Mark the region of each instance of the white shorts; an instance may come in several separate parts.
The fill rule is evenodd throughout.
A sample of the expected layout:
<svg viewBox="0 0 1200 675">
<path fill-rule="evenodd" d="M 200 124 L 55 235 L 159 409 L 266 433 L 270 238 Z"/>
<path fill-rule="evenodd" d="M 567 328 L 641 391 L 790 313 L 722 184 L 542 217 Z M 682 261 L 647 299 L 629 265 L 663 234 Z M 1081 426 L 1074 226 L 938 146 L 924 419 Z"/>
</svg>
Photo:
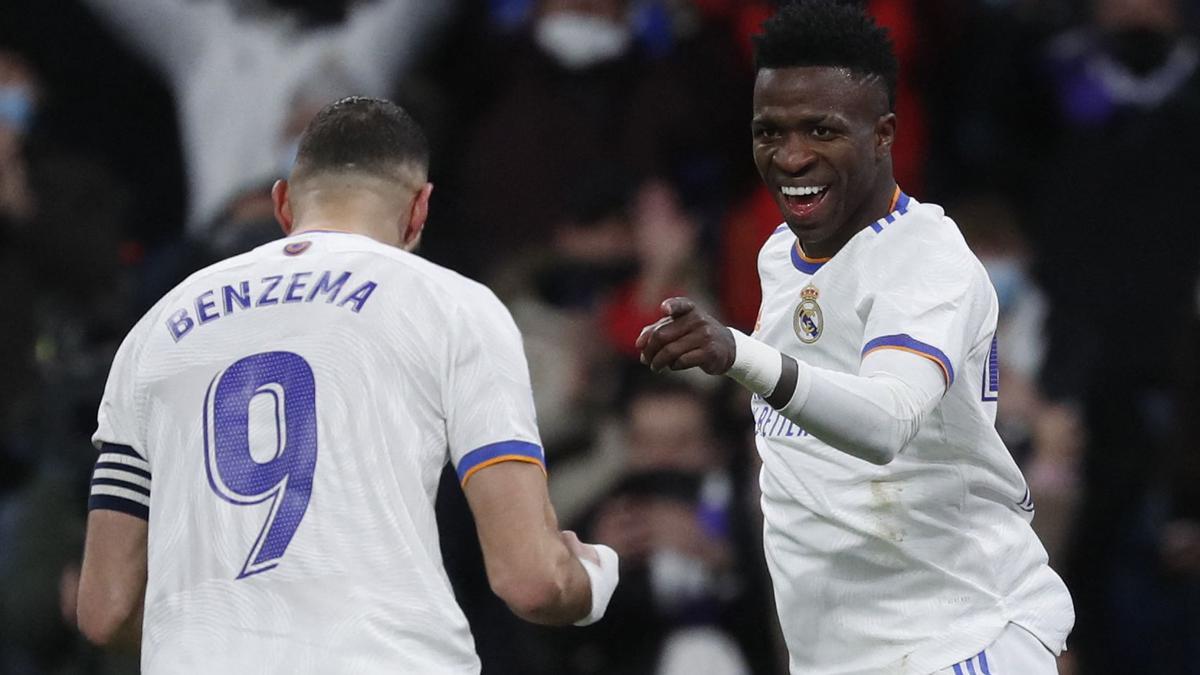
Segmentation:
<svg viewBox="0 0 1200 675">
<path fill-rule="evenodd" d="M 1010 623 L 998 638 L 981 653 L 969 659 L 945 669 L 937 671 L 934 675 L 1058 675 L 1056 656 L 1040 640 L 1031 633 L 1018 625 Z"/>
</svg>

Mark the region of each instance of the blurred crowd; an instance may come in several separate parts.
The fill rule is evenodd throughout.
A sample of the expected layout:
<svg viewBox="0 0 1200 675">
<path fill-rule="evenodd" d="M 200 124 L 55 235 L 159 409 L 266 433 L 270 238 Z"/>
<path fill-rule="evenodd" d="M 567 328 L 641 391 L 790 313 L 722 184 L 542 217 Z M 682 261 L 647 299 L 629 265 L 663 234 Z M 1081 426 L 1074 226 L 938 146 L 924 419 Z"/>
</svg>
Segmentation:
<svg viewBox="0 0 1200 675">
<path fill-rule="evenodd" d="M 438 504 L 446 565 L 471 622 L 486 674 L 776 674 L 785 670 L 761 548 L 753 425 L 745 393 L 713 377 L 650 374 L 638 364 L 632 342 L 666 297 L 688 295 L 735 327 L 751 329 L 759 306 L 756 251 L 781 220 L 750 162 L 749 113 L 754 72 L 749 38 L 773 9 L 769 0 L 3 0 L 0 16 L 0 370 L 10 379 L 0 398 L 0 674 L 136 673 L 136 653 L 94 651 L 76 634 L 73 603 L 93 454 L 88 443 L 108 366 L 122 336 L 151 303 L 196 268 L 281 236 L 271 214 L 268 187 L 291 168 L 299 133 L 317 109 L 346 94 L 387 96 L 409 108 L 433 142 L 434 203 L 422 255 L 490 285 L 508 305 L 524 333 L 555 505 L 564 525 L 621 553 L 623 579 L 606 620 L 589 629 L 547 630 L 520 624 L 488 590 L 468 509 L 455 480 L 444 481 Z M 909 195 L 945 205 L 990 273 L 999 298 L 1002 378 L 998 427 L 1028 478 L 1038 511 L 1033 523 L 1075 598 L 1078 620 L 1063 671 L 1087 674 L 1200 673 L 1200 356 L 1197 336 L 1200 230 L 1187 204 L 1200 184 L 1200 2 L 1193 0 L 870 0 L 867 7 L 890 30 L 902 62 L 896 174 Z"/>
</svg>

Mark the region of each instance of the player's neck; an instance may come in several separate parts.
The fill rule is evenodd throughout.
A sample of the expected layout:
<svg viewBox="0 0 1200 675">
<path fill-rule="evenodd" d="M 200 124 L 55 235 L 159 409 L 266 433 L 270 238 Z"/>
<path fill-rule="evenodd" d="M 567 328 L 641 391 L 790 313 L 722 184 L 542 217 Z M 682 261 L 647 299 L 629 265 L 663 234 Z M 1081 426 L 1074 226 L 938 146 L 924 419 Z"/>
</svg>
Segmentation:
<svg viewBox="0 0 1200 675">
<path fill-rule="evenodd" d="M 329 186 L 317 182 L 293 197 L 292 204 L 295 221 L 290 235 L 316 231 L 332 231 L 353 233 L 369 237 L 387 245 L 398 246 L 403 228 L 398 216 L 401 211 L 400 199 L 395 195 L 372 189 L 352 189 L 340 184 Z"/>
<path fill-rule="evenodd" d="M 802 244 L 804 254 L 813 258 L 830 258 L 842 248 L 859 232 L 889 214 L 893 208 L 898 187 L 889 171 L 858 209 L 847 218 L 844 224 L 835 235 L 824 241 Z"/>
<path fill-rule="evenodd" d="M 288 236 L 295 236 L 307 233 L 320 232 L 338 232 L 362 235 L 391 246 L 399 246 L 399 240 L 396 224 L 387 222 L 376 214 L 340 210 L 331 212 L 306 214 L 303 220 L 296 222 Z"/>
</svg>

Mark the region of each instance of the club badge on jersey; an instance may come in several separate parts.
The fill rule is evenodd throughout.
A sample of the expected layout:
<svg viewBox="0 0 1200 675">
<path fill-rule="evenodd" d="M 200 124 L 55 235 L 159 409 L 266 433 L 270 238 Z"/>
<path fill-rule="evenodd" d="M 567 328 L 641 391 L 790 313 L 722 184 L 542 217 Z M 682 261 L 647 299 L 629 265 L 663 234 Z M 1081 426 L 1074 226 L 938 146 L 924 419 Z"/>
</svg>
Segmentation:
<svg viewBox="0 0 1200 675">
<path fill-rule="evenodd" d="M 819 290 L 810 283 L 801 290 L 801 300 L 794 313 L 793 322 L 795 332 L 798 338 L 805 344 L 815 343 L 821 336 L 824 326 L 822 310 L 818 302 L 819 296 Z"/>
<path fill-rule="evenodd" d="M 311 246 L 312 242 L 310 241 L 299 241 L 297 242 L 293 242 L 286 245 L 283 250 L 286 256 L 297 256 L 303 253 Z"/>
</svg>

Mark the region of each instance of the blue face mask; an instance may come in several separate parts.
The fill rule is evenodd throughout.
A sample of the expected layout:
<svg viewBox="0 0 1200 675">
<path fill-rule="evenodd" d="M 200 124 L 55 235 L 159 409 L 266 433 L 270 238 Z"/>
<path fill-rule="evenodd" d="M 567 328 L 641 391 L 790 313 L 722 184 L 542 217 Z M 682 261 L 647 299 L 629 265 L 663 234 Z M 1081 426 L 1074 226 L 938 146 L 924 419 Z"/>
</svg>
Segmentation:
<svg viewBox="0 0 1200 675">
<path fill-rule="evenodd" d="M 1012 308 L 1026 290 L 1028 282 L 1023 263 L 1014 258 L 1004 257 L 986 257 L 981 260 L 996 291 L 1000 312 L 1004 312 Z"/>
<path fill-rule="evenodd" d="M 35 110 L 32 98 L 24 87 L 0 86 L 0 124 L 15 129 L 19 135 L 27 132 L 32 123 Z"/>
</svg>

